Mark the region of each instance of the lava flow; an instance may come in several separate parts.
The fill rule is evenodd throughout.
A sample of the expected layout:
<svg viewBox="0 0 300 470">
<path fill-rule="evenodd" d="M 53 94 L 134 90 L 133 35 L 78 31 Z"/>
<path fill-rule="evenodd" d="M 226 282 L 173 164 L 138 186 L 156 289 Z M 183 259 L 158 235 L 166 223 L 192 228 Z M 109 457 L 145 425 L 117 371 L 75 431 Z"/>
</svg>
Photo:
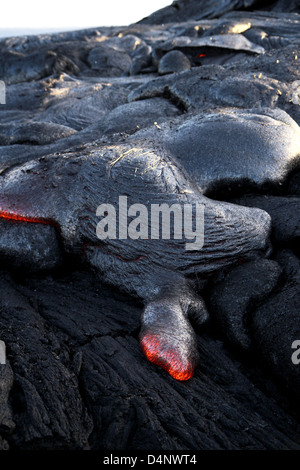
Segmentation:
<svg viewBox="0 0 300 470">
<path fill-rule="evenodd" d="M 0 210 L 0 218 L 8 220 L 22 222 L 33 223 L 37 223 L 47 225 L 58 225 L 53 222 L 53 221 L 42 218 L 27 216 L 20 215 L 15 213 L 13 213 L 6 211 Z"/>
<path fill-rule="evenodd" d="M 170 351 L 172 350 L 167 351 L 163 346 L 156 336 L 148 334 L 141 339 L 140 344 L 142 351 L 150 362 L 151 362 L 167 371 L 173 378 L 180 381 L 184 381 L 190 379 L 193 375 L 193 368 L 191 364 L 187 363 L 183 364 L 179 358 L 176 350 Z"/>
</svg>

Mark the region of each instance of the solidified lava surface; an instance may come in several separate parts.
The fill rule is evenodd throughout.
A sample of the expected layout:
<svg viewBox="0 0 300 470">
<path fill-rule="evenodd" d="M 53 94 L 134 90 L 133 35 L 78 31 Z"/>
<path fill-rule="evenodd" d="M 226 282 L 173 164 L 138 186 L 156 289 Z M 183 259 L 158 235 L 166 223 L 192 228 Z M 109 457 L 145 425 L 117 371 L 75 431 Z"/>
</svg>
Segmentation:
<svg viewBox="0 0 300 470">
<path fill-rule="evenodd" d="M 300 391 L 300 250 L 300 10 L 298 1 L 180 0 L 135 24 L 122 27 L 103 27 L 49 35 L 25 36 L 0 39 L 0 79 L 5 85 L 5 100 L 0 92 L 0 339 L 6 345 L 6 364 L 0 364 L 0 449 L 159 450 L 243 450 L 300 449 L 299 395 Z M 204 208 L 204 242 L 198 250 L 187 250 L 183 238 L 158 239 L 147 225 L 145 237 L 101 238 L 98 205 L 120 204 L 120 195 L 133 212 L 133 204 L 199 205 Z M 100 215 L 107 215 L 107 205 Z"/>
</svg>

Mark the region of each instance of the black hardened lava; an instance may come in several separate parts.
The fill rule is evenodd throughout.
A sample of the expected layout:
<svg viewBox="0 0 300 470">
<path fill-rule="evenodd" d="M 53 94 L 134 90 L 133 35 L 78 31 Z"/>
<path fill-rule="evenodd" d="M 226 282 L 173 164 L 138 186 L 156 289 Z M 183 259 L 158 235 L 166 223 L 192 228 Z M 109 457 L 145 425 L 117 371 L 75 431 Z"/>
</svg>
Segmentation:
<svg viewBox="0 0 300 470">
<path fill-rule="evenodd" d="M 300 263 L 299 259 L 300 221 L 300 13 L 297 1 L 179 1 L 128 27 L 103 27 L 50 35 L 25 36 L 0 40 L 0 363 L 0 398 L 0 449 L 139 450 L 222 450 L 300 449 L 299 399 L 300 385 Z"/>
</svg>

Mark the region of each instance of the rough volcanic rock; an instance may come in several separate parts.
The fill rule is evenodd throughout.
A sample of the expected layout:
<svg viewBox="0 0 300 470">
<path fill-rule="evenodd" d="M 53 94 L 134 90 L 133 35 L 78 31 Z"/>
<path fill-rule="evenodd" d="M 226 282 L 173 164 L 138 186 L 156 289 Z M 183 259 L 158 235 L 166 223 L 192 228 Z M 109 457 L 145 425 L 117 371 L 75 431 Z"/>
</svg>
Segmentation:
<svg viewBox="0 0 300 470">
<path fill-rule="evenodd" d="M 11 367 L 8 361 L 6 359 L 6 364 L 0 364 L 0 450 L 7 450 L 9 447 L 6 437 L 11 435 L 15 428 L 15 424 L 12 417 L 12 411 L 9 405 L 9 399 L 11 390 L 14 380 L 14 375 Z"/>
<path fill-rule="evenodd" d="M 14 124 L 0 124 L 0 145 L 8 145 L 25 143 L 36 144 L 47 144 L 55 141 L 61 138 L 67 137 L 74 134 L 77 131 L 68 127 L 61 125 L 52 123 L 30 122 L 26 121 L 23 125 L 22 123 Z"/>
<path fill-rule="evenodd" d="M 254 184 L 260 186 L 267 183 L 282 183 L 286 178 L 290 170 L 299 163 L 300 149 L 300 128 L 284 111 L 263 109 L 248 111 L 224 111 L 218 114 L 198 115 L 190 117 L 179 118 L 177 123 L 167 123 L 159 129 L 154 127 L 133 136 L 137 139 L 141 137 L 158 143 L 165 149 L 193 176 L 203 192 L 211 191 L 221 185 L 237 185 Z"/>
<path fill-rule="evenodd" d="M 251 8 L 256 8 L 269 9 L 270 1 L 244 0 L 211 0 L 207 1 L 191 0 L 175 0 L 172 4 L 153 13 L 149 16 L 140 21 L 140 23 L 153 25 L 157 24 L 179 22 L 189 20 L 200 20 L 204 18 L 216 18 L 229 12 L 235 10 L 243 10 Z M 274 11 L 281 11 L 300 12 L 299 3 L 295 0 L 290 1 L 292 2 L 287 2 L 284 0 L 279 0 L 273 4 Z"/>
<path fill-rule="evenodd" d="M 236 199 L 235 202 L 247 207 L 258 207 L 270 214 L 272 221 L 272 231 L 274 238 L 277 243 L 286 245 L 298 243 L 300 238 L 300 197 L 284 197 L 261 195 L 262 196 L 246 195 L 239 199 Z"/>
<path fill-rule="evenodd" d="M 84 449 L 87 445 L 87 440 L 92 428 L 92 424 L 81 398 L 76 375 L 70 366 L 71 359 L 60 357 L 59 344 L 54 335 L 48 332 L 47 324 L 34 308 L 30 305 L 30 300 L 26 299 L 11 286 L 11 282 L 8 277 L 2 277 L 1 282 L 2 297 L 1 310 L 1 332 L 4 328 L 4 338 L 8 345 L 8 358 L 13 357 L 13 366 L 15 370 L 13 385 L 10 398 L 16 411 L 15 418 L 17 422 L 16 431 L 13 437 L 9 435 L 8 440 L 21 440 L 35 448 L 80 448 Z M 13 336 L 17 330 L 22 330 L 22 338 Z M 10 321 L 14 328 L 6 328 Z M 5 370 L 10 366 L 4 366 Z"/>
<path fill-rule="evenodd" d="M 210 200 L 201 195 L 173 160 L 161 157 L 146 147 L 110 146 L 83 155 L 72 154 L 62 157 L 52 156 L 33 161 L 7 172 L 1 181 L 0 216 L 14 222 L 12 226 L 8 224 L 1 249 L 5 256 L 14 253 L 23 260 L 27 259 L 29 263 L 39 262 L 41 246 L 33 230 L 24 233 L 26 250 L 11 230 L 16 224 L 44 224 L 53 225 L 57 228 L 64 252 L 87 262 L 100 279 L 122 291 L 138 297 L 143 301 L 145 308 L 141 322 L 140 344 L 146 356 L 155 359 L 155 363 L 168 370 L 172 376 L 181 380 L 186 380 L 191 377 L 198 362 L 198 354 L 195 334 L 188 319 L 190 312 L 195 312 L 199 323 L 205 322 L 208 315 L 192 286 L 185 280 L 188 275 L 206 277 L 228 265 L 236 264 L 240 259 L 250 259 L 267 251 L 270 222 L 268 214 L 262 211 Z M 155 208 L 173 207 L 174 218 L 184 219 L 184 227 L 170 229 L 170 212 L 169 217 L 169 235 L 154 236 L 153 229 L 160 223 L 154 220 L 153 207 L 149 202 L 156 200 Z M 107 236 L 105 218 L 98 221 L 108 211 L 111 218 L 111 206 L 115 214 L 119 203 L 118 218 L 125 218 L 126 235 L 121 234 L 121 228 L 112 236 Z M 146 212 L 144 221 L 131 221 L 128 227 L 128 216 L 135 216 L 134 207 L 141 213 Z M 194 204 L 197 214 L 196 231 L 189 234 L 188 222 L 192 228 L 192 210 Z M 52 250 L 49 268 L 60 261 L 57 250 Z M 121 197 L 126 199 L 126 211 L 120 208 Z M 7 234 L 12 238 L 13 246 L 7 244 Z M 49 258 L 49 250 L 45 250 L 45 263 Z M 164 221 L 162 227 L 165 232 L 167 223 Z M 29 259 L 30 249 L 35 256 Z M 190 207 L 190 215 L 186 213 L 186 207 Z M 134 234 L 129 235 L 135 223 Z"/>
<path fill-rule="evenodd" d="M 54 268 L 60 265 L 62 261 L 62 256 L 60 244 L 54 226 L 41 224 L 37 225 L 16 223 L 12 221 L 0 219 L 0 237 L 2 241 L 0 252 L 2 269 L 5 265 L 11 268 L 22 268 L 30 271 L 48 269 Z"/>
<path fill-rule="evenodd" d="M 187 175 L 183 173 L 173 160 L 159 155 L 146 146 L 118 145 L 87 151 L 83 154 L 71 153 L 64 158 L 54 155 L 30 162 L 5 173 L 0 182 L 0 210 L 3 217 L 38 223 L 43 222 L 58 226 L 64 250 L 68 253 L 82 253 L 84 245 L 87 245 L 86 255 L 89 261 L 104 279 L 130 293 L 136 293 L 144 299 L 149 299 L 156 283 L 160 283 L 159 271 L 178 271 L 185 275 L 195 273 L 205 276 L 237 261 L 240 257 L 245 258 L 267 251 L 270 226 L 270 218 L 265 211 L 211 200 L 203 196 Z M 188 237 L 172 237 L 171 240 L 153 237 L 150 228 L 151 218 L 147 219 L 148 236 L 140 236 L 137 245 L 135 237 L 98 239 L 96 229 L 99 220 L 96 214 L 99 205 L 111 203 L 118 208 L 120 195 L 126 195 L 128 207 L 137 202 L 151 210 L 147 202 L 155 200 L 157 204 L 193 204 L 204 205 L 205 243 L 201 251 L 187 248 Z M 29 239 L 32 232 L 27 231 Z"/>
<path fill-rule="evenodd" d="M 265 53 L 263 48 L 252 43 L 242 35 L 238 34 L 223 34 L 217 35 L 211 35 L 208 37 L 196 38 L 198 39 L 182 36 L 176 37 L 163 43 L 158 46 L 157 51 L 183 50 L 183 51 L 192 49 L 196 55 L 198 49 L 201 51 L 209 53 L 209 51 L 216 49 L 222 49 L 238 51 L 244 51 L 258 54 Z"/>
<path fill-rule="evenodd" d="M 298 396 L 300 388 L 300 380 L 299 367 L 292 360 L 292 355 L 294 351 L 292 348 L 293 342 L 299 340 L 300 334 L 299 308 L 300 284 L 300 264 L 299 260 L 290 250 L 286 250 L 277 255 L 277 260 L 283 268 L 285 276 L 285 280 L 282 286 L 254 312 L 252 324 L 253 338 L 257 349 L 259 350 L 261 358 L 266 367 L 270 367 L 275 375 L 278 377 Z"/>
<path fill-rule="evenodd" d="M 215 65 L 215 58 L 205 58 L 200 59 L 203 64 L 200 68 L 193 68 L 191 72 L 183 72 L 177 75 L 169 77 L 159 77 L 141 85 L 130 93 L 128 100 L 132 101 L 160 96 L 166 96 L 186 111 L 202 111 L 209 112 L 214 109 L 219 111 L 220 107 L 247 108 L 254 108 L 259 109 L 260 107 L 281 108 L 294 117 L 299 124 L 298 99 L 299 92 L 298 73 L 298 63 L 295 59 L 296 54 L 293 45 L 275 54 L 272 50 L 272 58 L 265 57 L 261 67 L 258 59 L 253 63 L 248 59 L 242 61 L 244 66 L 237 76 L 236 69 L 237 65 L 233 63 L 231 68 Z M 278 60 L 278 67 L 274 66 Z"/>
<path fill-rule="evenodd" d="M 123 133 L 132 134 L 136 132 L 140 129 L 146 128 L 155 124 L 160 125 L 165 121 L 177 116 L 181 114 L 177 107 L 164 98 L 153 98 L 152 99 L 144 100 L 130 103 L 126 103 L 113 109 L 109 114 L 100 121 L 94 127 L 98 126 L 99 131 L 101 129 L 104 134 L 119 133 Z"/>
<path fill-rule="evenodd" d="M 96 46 L 90 53 L 88 57 L 88 61 L 92 69 L 98 71 L 100 76 L 108 77 L 111 76 L 119 76 L 127 73 L 128 75 L 131 65 L 131 61 L 130 56 L 122 51 L 117 51 L 111 48 L 111 49 L 104 46 Z"/>
<path fill-rule="evenodd" d="M 100 27 L 78 31 L 0 39 L 0 79 L 5 81 L 6 103 L 0 105 L 0 210 L 0 340 L 6 343 L 7 363 L 0 365 L 0 449 L 190 450 L 221 449 L 299 449 L 299 364 L 292 361 L 294 343 L 300 341 L 299 318 L 299 163 L 300 87 L 299 78 L 300 32 L 299 1 L 180 0 L 145 20 L 125 27 Z M 119 195 L 127 195 L 129 203 L 201 202 L 205 203 L 204 248 L 198 252 L 187 251 L 181 240 L 99 240 L 95 233 L 97 206 L 104 202 L 116 204 Z M 191 380 L 175 381 L 166 371 L 146 360 L 138 344 L 149 325 L 159 341 L 164 337 L 176 352 L 200 360 Z M 186 71 L 175 67 L 161 77 L 162 65 L 175 55 L 190 61 Z M 271 246 L 268 238 L 271 224 Z"/>
<path fill-rule="evenodd" d="M 79 72 L 79 68 L 75 65 L 71 59 L 63 55 L 59 55 L 52 51 L 33 52 L 30 54 L 25 54 L 10 52 L 3 54 L 0 66 L 0 74 L 2 79 L 8 84 L 12 84 L 26 81 L 37 80 L 55 73 L 63 72 L 75 74 L 75 75 Z"/>
<path fill-rule="evenodd" d="M 210 310 L 223 335 L 231 343 L 239 346 L 245 349 L 251 348 L 252 342 L 250 324 L 251 326 L 251 314 L 256 305 L 269 295 L 275 288 L 278 282 L 281 272 L 279 264 L 272 260 L 258 260 L 247 263 L 235 268 L 228 273 L 215 280 L 211 289 L 209 300 Z"/>
<path fill-rule="evenodd" d="M 178 1 L 174 1 L 171 5 L 159 10 L 142 20 L 141 23 L 148 24 L 155 24 L 179 22 L 187 20 L 199 20 L 203 18 L 215 18 L 235 9 L 242 9 L 253 6 L 255 4 L 255 0 L 224 0 L 220 1 L 214 0 L 210 0 L 206 2 L 201 2 L 193 0 L 180 0 Z"/>
<path fill-rule="evenodd" d="M 125 87 L 120 86 L 112 87 L 108 84 L 96 83 L 96 84 L 79 81 L 74 82 L 67 76 L 61 77 L 57 80 L 50 80 L 48 87 L 46 82 L 46 92 L 43 100 L 47 109 L 37 114 L 36 120 L 51 122 L 70 127 L 76 130 L 81 130 L 101 119 L 105 117 L 107 113 L 116 107 L 127 102 L 127 97 L 128 93 Z"/>
<path fill-rule="evenodd" d="M 298 172 L 296 172 L 291 178 L 289 182 L 288 189 L 289 194 L 292 195 L 300 195 L 300 173 Z"/>
<path fill-rule="evenodd" d="M 184 383 L 176 382 L 162 370 L 147 362 L 138 347 L 137 331 L 139 327 L 141 308 L 129 298 L 123 297 L 101 285 L 89 272 L 76 271 L 30 278 L 2 275 L 1 285 L 6 294 L 1 296 L 1 336 L 8 346 L 8 358 L 13 367 L 15 378 L 11 389 L 11 378 L 6 387 L 12 391 L 7 405 L 12 412 L 16 427 L 4 432 L 11 449 L 52 449 L 67 448 L 118 450 L 132 450 L 271 449 L 299 449 L 299 424 L 295 415 L 289 411 L 287 402 L 266 375 L 262 379 L 232 356 L 220 341 L 202 332 L 198 339 L 201 361 L 193 381 Z M 24 334 L 16 340 L 15 332 L 23 330 Z"/>
<path fill-rule="evenodd" d="M 176 73 L 181 72 L 185 70 L 190 70 L 191 66 L 190 62 L 186 55 L 181 52 L 177 50 L 175 50 L 167 53 L 163 56 L 159 63 L 158 71 L 160 75 L 163 75 L 171 73 Z"/>
</svg>

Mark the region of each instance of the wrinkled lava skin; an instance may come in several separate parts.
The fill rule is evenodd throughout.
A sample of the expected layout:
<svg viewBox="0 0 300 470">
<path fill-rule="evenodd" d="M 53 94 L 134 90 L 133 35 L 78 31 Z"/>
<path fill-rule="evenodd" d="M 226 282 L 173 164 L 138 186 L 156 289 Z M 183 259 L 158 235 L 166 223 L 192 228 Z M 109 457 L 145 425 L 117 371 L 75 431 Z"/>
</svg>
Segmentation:
<svg viewBox="0 0 300 470">
<path fill-rule="evenodd" d="M 0 231 L 0 256 L 17 258 L 20 265 L 30 266 L 30 255 L 38 261 L 37 226 L 46 225 L 49 250 L 55 243 L 49 267 L 61 262 L 65 253 L 86 261 L 102 281 L 143 300 L 145 307 L 142 318 L 140 340 L 141 349 L 150 361 L 168 371 L 171 376 L 178 380 L 187 380 L 192 376 L 199 361 L 195 334 L 189 322 L 188 316 L 196 314 L 199 323 L 203 323 L 208 317 L 203 301 L 194 290 L 193 277 L 204 278 L 226 266 L 264 254 L 267 248 L 270 228 L 270 216 L 264 211 L 211 200 L 202 195 L 195 184 L 170 157 L 159 155 L 150 148 L 128 145 L 118 145 L 94 149 L 83 155 L 72 153 L 61 156 L 53 155 L 30 162 L 6 172 L 0 183 L 0 218 L 8 223 L 4 234 Z M 115 240 L 111 239 L 99 240 L 96 234 L 96 227 L 99 219 L 96 215 L 96 208 L 105 202 L 117 207 L 119 195 L 128 195 L 128 206 L 134 203 L 160 203 L 203 204 L 205 241 L 201 251 L 186 251 L 184 240 Z M 23 226 L 21 244 L 15 225 Z M 24 241 L 31 247 L 24 256 Z M 9 240 L 9 230 L 15 230 Z M 45 255 L 41 251 L 40 260 Z"/>
</svg>

